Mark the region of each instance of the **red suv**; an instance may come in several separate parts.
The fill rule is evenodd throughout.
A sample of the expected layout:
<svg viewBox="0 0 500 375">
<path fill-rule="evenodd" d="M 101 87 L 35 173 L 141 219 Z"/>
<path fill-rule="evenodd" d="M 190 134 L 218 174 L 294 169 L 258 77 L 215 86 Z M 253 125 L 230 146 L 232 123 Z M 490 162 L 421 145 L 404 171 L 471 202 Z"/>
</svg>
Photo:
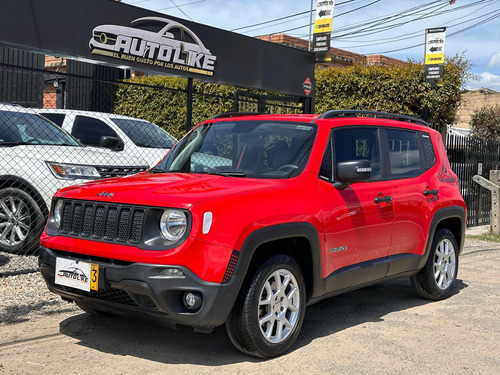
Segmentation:
<svg viewBox="0 0 500 375">
<path fill-rule="evenodd" d="M 50 290 L 75 303 L 87 312 L 138 315 L 172 325 L 186 325 L 205 332 L 225 323 L 230 340 L 241 352 L 260 357 L 272 357 L 285 352 L 295 341 L 301 328 L 306 307 L 325 298 L 393 278 L 410 277 L 414 291 L 421 297 L 437 300 L 451 296 L 457 275 L 459 254 L 463 248 L 466 208 L 458 189 L 458 180 L 450 168 L 441 135 L 416 118 L 384 113 L 360 111 L 330 111 L 319 115 L 277 115 L 223 114 L 201 123 L 176 144 L 154 169 L 132 176 L 82 184 L 60 190 L 53 199 L 49 221 L 41 238 L 40 268 Z"/>
</svg>

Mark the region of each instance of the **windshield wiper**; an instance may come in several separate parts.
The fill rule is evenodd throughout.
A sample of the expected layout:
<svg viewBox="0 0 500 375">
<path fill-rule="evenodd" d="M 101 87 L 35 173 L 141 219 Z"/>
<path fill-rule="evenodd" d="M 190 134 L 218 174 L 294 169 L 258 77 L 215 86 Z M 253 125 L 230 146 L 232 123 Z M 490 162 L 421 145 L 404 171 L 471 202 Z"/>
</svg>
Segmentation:
<svg viewBox="0 0 500 375">
<path fill-rule="evenodd" d="M 239 170 L 225 170 L 221 171 L 210 171 L 205 173 L 215 175 L 230 177 L 244 177 L 246 176 L 244 172 Z"/>
<path fill-rule="evenodd" d="M 169 173 L 165 170 L 160 168 L 158 168 L 154 167 L 156 168 L 152 168 L 147 171 L 150 173 Z"/>
</svg>

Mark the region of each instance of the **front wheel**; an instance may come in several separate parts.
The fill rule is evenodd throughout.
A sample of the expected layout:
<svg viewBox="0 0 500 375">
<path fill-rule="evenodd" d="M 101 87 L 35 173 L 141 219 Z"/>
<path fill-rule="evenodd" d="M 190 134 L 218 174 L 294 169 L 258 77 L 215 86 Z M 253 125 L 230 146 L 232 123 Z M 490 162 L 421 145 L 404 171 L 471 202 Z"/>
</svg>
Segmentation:
<svg viewBox="0 0 500 375">
<path fill-rule="evenodd" d="M 452 294 L 458 271 L 458 253 L 459 249 L 455 238 L 452 232 L 447 229 L 440 229 L 435 234 L 429 256 L 426 264 L 422 270 L 411 278 L 411 284 L 414 291 L 420 297 L 433 300 L 439 300 L 447 298 Z"/>
<path fill-rule="evenodd" d="M 28 194 L 24 191 L 17 188 L 5 188 L 0 190 L 0 250 L 20 254 L 30 254 L 37 250 L 39 246 L 39 239 L 44 227 L 45 221 L 41 209 L 35 200 Z"/>
<path fill-rule="evenodd" d="M 249 283 L 245 284 L 235 305 L 226 323 L 226 328 L 230 339 L 235 347 L 244 353 L 254 356 L 264 358 L 277 356 L 287 351 L 295 341 L 300 331 L 304 319 L 306 298 L 305 284 L 300 268 L 292 258 L 284 255 L 278 255 L 271 258 L 262 264 L 252 278 Z"/>
</svg>

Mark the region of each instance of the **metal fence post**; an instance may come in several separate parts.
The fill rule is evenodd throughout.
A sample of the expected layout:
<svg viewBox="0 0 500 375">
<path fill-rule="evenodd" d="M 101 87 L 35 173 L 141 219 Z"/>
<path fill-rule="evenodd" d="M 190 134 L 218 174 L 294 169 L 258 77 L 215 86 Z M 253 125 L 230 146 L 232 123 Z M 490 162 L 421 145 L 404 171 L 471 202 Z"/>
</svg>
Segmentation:
<svg viewBox="0 0 500 375">
<path fill-rule="evenodd" d="M 491 191 L 491 204 L 490 221 L 492 234 L 496 235 L 500 235 L 500 201 L 499 203 L 500 195 L 500 170 L 490 170 L 490 181 L 481 176 L 475 175 L 472 180 L 487 189 Z"/>
</svg>

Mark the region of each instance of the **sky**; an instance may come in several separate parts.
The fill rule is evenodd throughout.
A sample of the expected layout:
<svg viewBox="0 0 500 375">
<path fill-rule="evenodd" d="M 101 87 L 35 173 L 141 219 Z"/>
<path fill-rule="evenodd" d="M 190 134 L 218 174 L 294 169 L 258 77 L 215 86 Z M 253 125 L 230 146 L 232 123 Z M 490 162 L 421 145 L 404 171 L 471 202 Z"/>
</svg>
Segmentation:
<svg viewBox="0 0 500 375">
<path fill-rule="evenodd" d="M 446 27 L 445 56 L 450 57 L 461 55 L 472 63 L 471 71 L 473 78 L 466 85 L 466 89 L 488 88 L 500 92 L 500 0 L 456 0 L 453 5 L 447 0 L 426 0 L 418 1 L 398 0 L 335 0 L 331 46 L 362 54 L 383 54 L 397 59 L 422 61 L 424 56 L 425 28 Z M 249 36 L 266 35 L 276 33 L 283 33 L 309 39 L 311 0 L 121 0 L 128 4 Z M 316 0 L 312 0 L 312 8 L 316 8 Z"/>
</svg>

